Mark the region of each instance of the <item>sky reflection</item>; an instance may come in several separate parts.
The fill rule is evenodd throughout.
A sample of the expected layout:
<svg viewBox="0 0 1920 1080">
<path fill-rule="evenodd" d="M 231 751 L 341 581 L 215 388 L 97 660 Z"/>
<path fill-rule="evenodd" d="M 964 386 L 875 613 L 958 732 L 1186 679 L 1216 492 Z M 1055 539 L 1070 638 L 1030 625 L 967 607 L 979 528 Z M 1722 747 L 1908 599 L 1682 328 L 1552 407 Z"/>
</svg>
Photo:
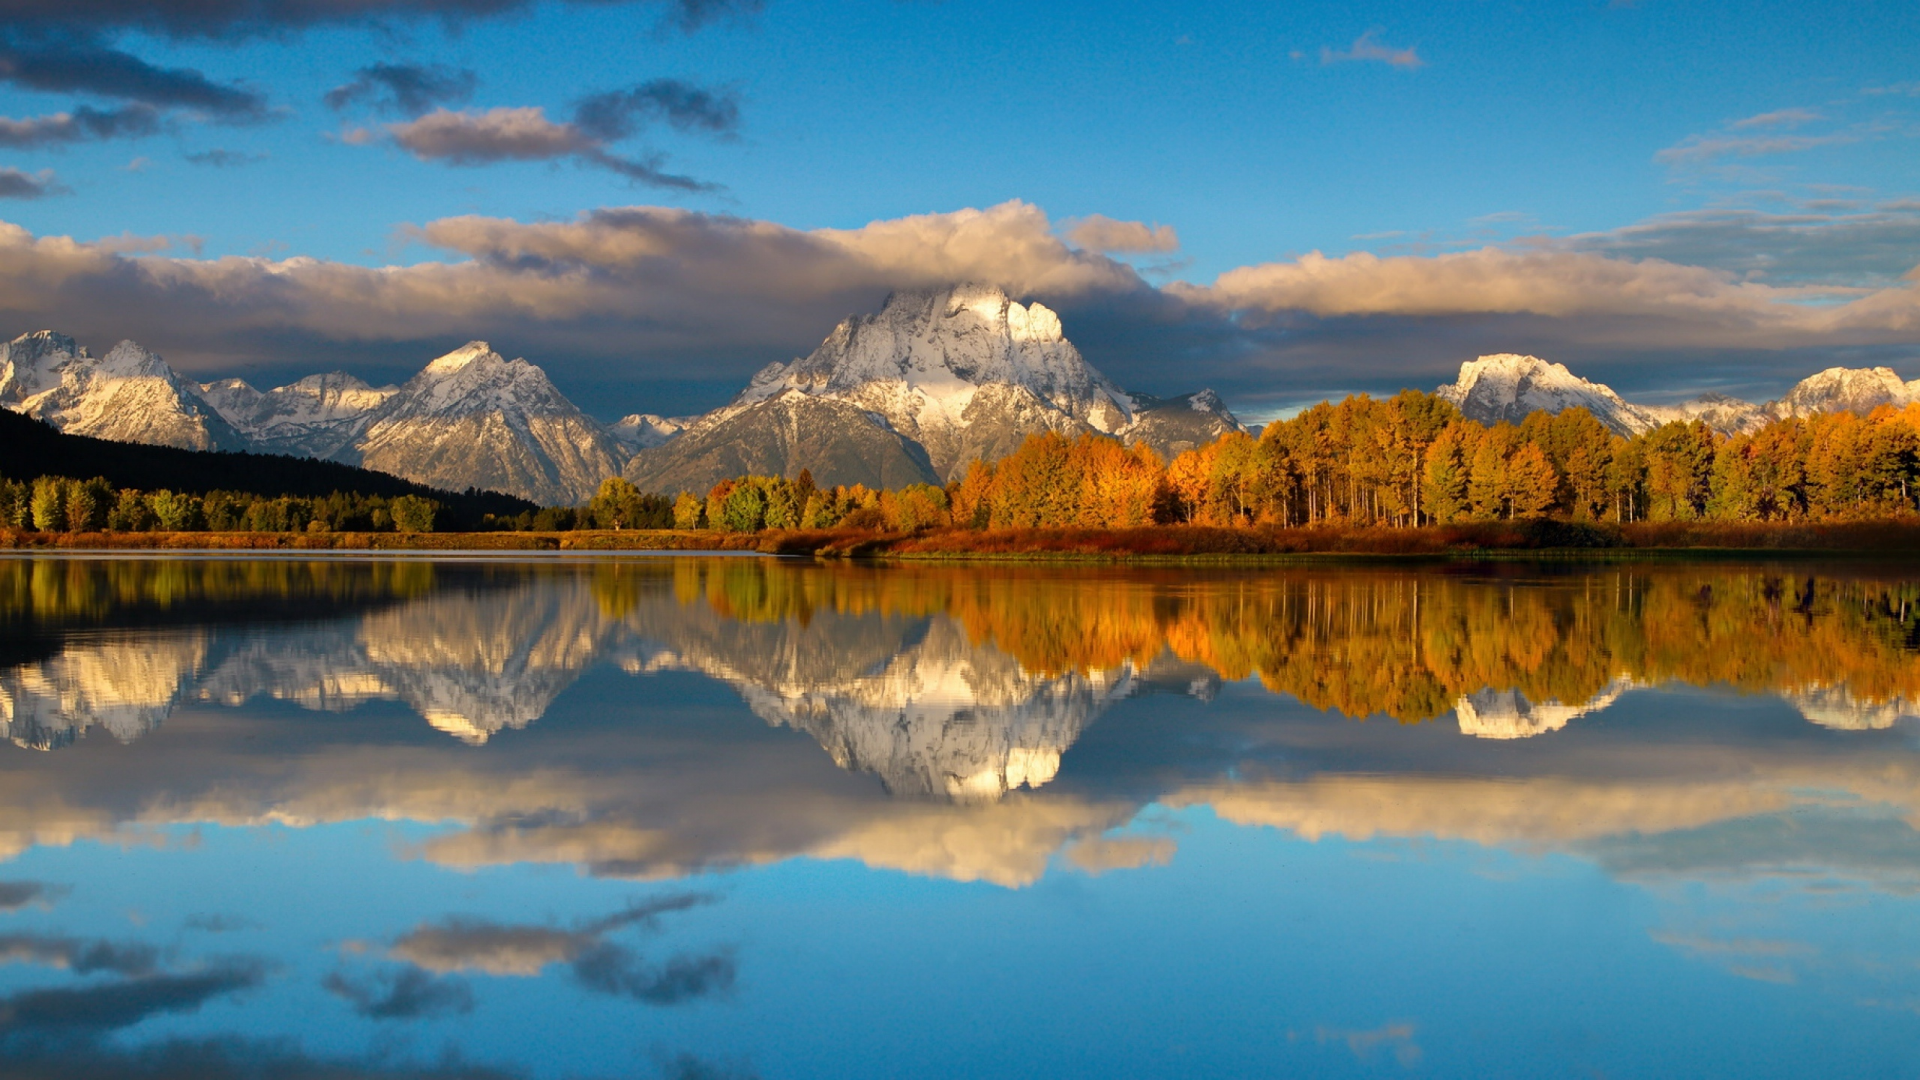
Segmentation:
<svg viewBox="0 0 1920 1080">
<path fill-rule="evenodd" d="M 1917 580 L 1873 567 L 1804 565 L 1196 572 L 830 567 L 757 560 L 656 560 L 574 564 L 17 560 L 0 561 L 0 723 L 0 1047 L 10 1075 L 315 1076 L 1582 1075 L 1897 1075 L 1920 1049 L 1920 760 L 1915 741 Z"/>
</svg>

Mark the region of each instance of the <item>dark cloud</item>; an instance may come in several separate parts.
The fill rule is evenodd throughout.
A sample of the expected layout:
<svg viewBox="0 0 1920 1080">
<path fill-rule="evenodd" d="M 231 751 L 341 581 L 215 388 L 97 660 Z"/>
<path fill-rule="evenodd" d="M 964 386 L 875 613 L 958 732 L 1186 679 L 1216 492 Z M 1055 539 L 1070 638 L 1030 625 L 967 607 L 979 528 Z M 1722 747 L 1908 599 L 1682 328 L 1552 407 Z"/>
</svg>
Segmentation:
<svg viewBox="0 0 1920 1080">
<path fill-rule="evenodd" d="M 0 962 L 25 962 L 66 968 L 77 974 L 106 972 L 133 977 L 151 975 L 157 968 L 158 950 L 144 943 L 124 943 L 27 934 L 0 935 Z"/>
<path fill-rule="evenodd" d="M 439 161 L 458 166 L 476 166 L 508 161 L 552 161 L 569 160 L 612 170 L 636 182 L 655 187 L 693 192 L 719 190 L 716 185 L 662 170 L 663 157 L 654 153 L 639 158 L 617 155 L 605 148 L 604 141 L 575 123 L 552 122 L 540 107 L 499 107 L 483 111 L 438 109 L 407 123 L 389 125 L 388 132 L 393 141 L 422 161 Z"/>
<path fill-rule="evenodd" d="M 612 942 L 599 942 L 576 957 L 570 966 L 575 979 L 582 987 L 596 993 L 628 997 L 654 1005 L 675 1005 L 731 990 L 736 976 L 735 962 L 727 952 L 697 956 L 675 955 L 663 965 L 651 965 L 631 950 Z"/>
<path fill-rule="evenodd" d="M 465 981 L 454 977 L 436 977 L 416 966 L 406 965 L 395 971 L 380 972 L 370 981 L 352 980 L 338 972 L 329 974 L 321 984 L 326 990 L 348 1001 L 359 1016 L 376 1020 L 409 1020 L 441 1015 L 470 1013 L 476 1007 L 472 991 Z"/>
<path fill-rule="evenodd" d="M 713 91 L 676 79 L 656 79 L 625 90 L 604 92 L 582 99 L 575 107 L 574 125 L 595 139 L 611 142 L 631 136 L 653 121 L 662 120 L 678 130 L 728 134 L 736 132 L 740 121 L 738 96 L 730 91 Z"/>
<path fill-rule="evenodd" d="M 519 12 L 535 6 L 534 0 L 163 0 L 8 0 L 5 18 L 20 26 L 96 32 L 134 30 L 180 38 L 241 38 L 325 25 L 358 25 L 426 21 L 454 24 Z M 764 0 L 663 0 L 661 26 L 690 33 L 724 19 L 750 17 L 764 8 Z M 584 6 L 616 6 L 633 0 L 571 0 Z"/>
<path fill-rule="evenodd" d="M 250 153 L 216 148 L 204 151 L 186 154 L 184 159 L 192 164 L 221 168 L 229 168 L 242 166 L 266 160 L 268 156 L 264 153 Z"/>
<path fill-rule="evenodd" d="M 135 1048 L 122 1048 L 94 1037 L 16 1037 L 0 1039 L 0 1074 L 11 1080 L 525 1080 L 528 1074 L 464 1063 L 456 1059 L 428 1065 L 395 1064 L 387 1061 L 319 1058 L 306 1055 L 288 1042 L 237 1039 L 187 1040 L 171 1039 Z"/>
<path fill-rule="evenodd" d="M 1891 286 L 1920 264 L 1920 205 L 1893 204 L 1852 213 L 1830 213 L 1794 208 L 1772 213 L 1754 209 L 1717 209 L 1661 215 L 1644 222 L 1606 232 L 1579 235 L 1557 242 L 1573 248 L 1632 258 L 1656 258 L 1675 263 L 1712 267 L 1776 285 L 1830 285 L 1873 288 Z"/>
<path fill-rule="evenodd" d="M 94 39 L 64 35 L 40 36 L 0 31 L 0 80 L 40 91 L 85 93 L 144 103 L 153 106 L 198 109 L 228 121 L 258 120 L 267 114 L 266 97 L 244 88 L 216 83 L 194 69 L 159 68 L 128 53 L 110 47 Z"/>
<path fill-rule="evenodd" d="M 140 102 L 114 108 L 102 109 L 81 105 L 71 111 L 24 119 L 0 118 L 0 147 L 27 148 L 94 140 L 143 137 L 161 130 L 161 112 L 154 107 Z"/>
<path fill-rule="evenodd" d="M 37 199 L 48 195 L 66 193 L 69 189 L 58 182 L 51 170 L 43 170 L 37 173 L 28 173 L 13 167 L 0 167 L 0 199 Z"/>
<path fill-rule="evenodd" d="M 261 924 L 247 917 L 221 914 L 195 914 L 187 917 L 182 924 L 187 929 L 211 933 L 226 933 L 260 928 Z"/>
<path fill-rule="evenodd" d="M 470 100 L 478 84 L 478 76 L 474 71 L 436 66 L 375 64 L 358 70 L 355 79 L 328 92 L 323 99 L 328 107 L 337 111 L 358 105 L 368 107 L 383 114 L 412 119 L 439 105 L 458 105 Z"/>
<path fill-rule="evenodd" d="M 0 1035 L 20 1032 L 107 1031 L 129 1027 L 155 1015 L 194 1012 L 209 1000 L 260 985 L 265 971 L 259 964 L 234 964 L 192 973 L 157 975 L 77 988 L 29 990 L 0 1000 Z"/>
<path fill-rule="evenodd" d="M 0 913 L 16 911 L 24 907 L 35 904 L 46 905 L 64 896 L 70 891 L 68 887 L 32 881 L 0 881 Z"/>
<path fill-rule="evenodd" d="M 567 964 L 575 981 L 590 992 L 625 997 L 655 1005 L 675 1005 L 730 990 L 737 974 L 732 954 L 723 951 L 699 956 L 677 955 L 656 966 L 630 949 L 606 939 L 609 934 L 628 928 L 658 929 L 659 916 L 715 902 L 709 894 L 680 893 L 661 896 L 634 904 L 615 914 L 566 927 L 502 924 L 481 920 L 453 919 L 416 928 L 395 942 L 389 955 L 405 961 L 421 980 L 429 978 L 423 968 L 438 972 L 477 970 L 496 975 L 534 976 L 552 964 Z M 377 995 L 363 990 L 350 997 L 351 987 L 328 987 L 358 1003 L 375 1003 Z"/>
</svg>

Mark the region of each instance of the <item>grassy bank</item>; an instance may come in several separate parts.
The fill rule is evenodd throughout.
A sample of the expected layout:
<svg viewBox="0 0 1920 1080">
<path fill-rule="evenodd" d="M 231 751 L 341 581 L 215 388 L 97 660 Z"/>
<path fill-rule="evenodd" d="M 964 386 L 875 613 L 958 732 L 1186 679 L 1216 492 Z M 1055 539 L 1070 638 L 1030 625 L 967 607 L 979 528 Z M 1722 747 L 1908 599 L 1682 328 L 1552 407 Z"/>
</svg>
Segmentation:
<svg viewBox="0 0 1920 1080">
<path fill-rule="evenodd" d="M 1811 524 L 1696 522 L 1644 523 L 1620 526 L 1538 520 L 1522 522 L 1488 522 L 1410 529 L 1348 528 L 1230 528 L 1166 526 L 1116 530 L 1100 529 L 932 530 L 905 534 L 855 530 L 736 532 L 653 530 L 536 532 L 394 533 L 326 532 L 322 533 L 160 532 L 51 533 L 0 531 L 0 548 L 82 550 L 234 550 L 743 551 L 836 558 L 1009 561 L 1034 560 L 1105 561 L 1259 560 L 1297 556 L 1477 557 L 1561 552 L 1630 555 L 1676 552 L 1845 553 L 1898 556 L 1920 553 L 1920 520 Z"/>
</svg>

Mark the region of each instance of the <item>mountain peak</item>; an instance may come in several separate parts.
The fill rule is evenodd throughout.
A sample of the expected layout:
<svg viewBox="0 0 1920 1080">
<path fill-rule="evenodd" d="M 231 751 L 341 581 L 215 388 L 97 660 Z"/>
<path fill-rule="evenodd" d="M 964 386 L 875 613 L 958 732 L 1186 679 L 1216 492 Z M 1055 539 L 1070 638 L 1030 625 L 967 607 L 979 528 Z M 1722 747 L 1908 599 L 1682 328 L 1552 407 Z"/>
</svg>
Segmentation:
<svg viewBox="0 0 1920 1080">
<path fill-rule="evenodd" d="M 500 358 L 487 342 L 476 340 L 433 360 L 423 369 L 422 374 L 432 373 L 438 375 L 458 372 L 477 360 L 489 357 Z"/>
<path fill-rule="evenodd" d="M 1456 382 L 1436 388 L 1436 395 L 1452 402 L 1469 418 L 1489 425 L 1503 421 L 1517 423 L 1536 409 L 1556 413 L 1575 407 L 1585 408 L 1616 434 L 1632 435 L 1655 426 L 1657 421 L 1643 409 L 1629 404 L 1609 387 L 1578 377 L 1563 365 L 1529 355 L 1506 353 L 1485 355 L 1462 363 Z"/>
</svg>

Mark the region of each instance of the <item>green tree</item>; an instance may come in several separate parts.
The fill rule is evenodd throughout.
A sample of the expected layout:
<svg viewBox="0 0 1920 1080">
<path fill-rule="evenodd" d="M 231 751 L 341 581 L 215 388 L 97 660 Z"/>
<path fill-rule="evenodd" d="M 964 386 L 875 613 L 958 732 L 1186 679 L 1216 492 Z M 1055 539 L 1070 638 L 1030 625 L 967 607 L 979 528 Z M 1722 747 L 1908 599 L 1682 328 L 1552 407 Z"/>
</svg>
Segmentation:
<svg viewBox="0 0 1920 1080">
<path fill-rule="evenodd" d="M 700 529 L 705 524 L 706 506 L 705 500 L 690 492 L 681 492 L 675 501 L 673 509 L 673 527 L 678 530 L 689 531 Z"/>
<path fill-rule="evenodd" d="M 61 477 L 43 476 L 33 480 L 31 504 L 32 527 L 43 532 L 64 530 L 67 526 L 67 481 Z"/>
<path fill-rule="evenodd" d="M 433 532 L 441 509 L 439 503 L 419 496 L 405 495 L 393 499 L 388 507 L 396 530 L 403 532 Z"/>
</svg>

